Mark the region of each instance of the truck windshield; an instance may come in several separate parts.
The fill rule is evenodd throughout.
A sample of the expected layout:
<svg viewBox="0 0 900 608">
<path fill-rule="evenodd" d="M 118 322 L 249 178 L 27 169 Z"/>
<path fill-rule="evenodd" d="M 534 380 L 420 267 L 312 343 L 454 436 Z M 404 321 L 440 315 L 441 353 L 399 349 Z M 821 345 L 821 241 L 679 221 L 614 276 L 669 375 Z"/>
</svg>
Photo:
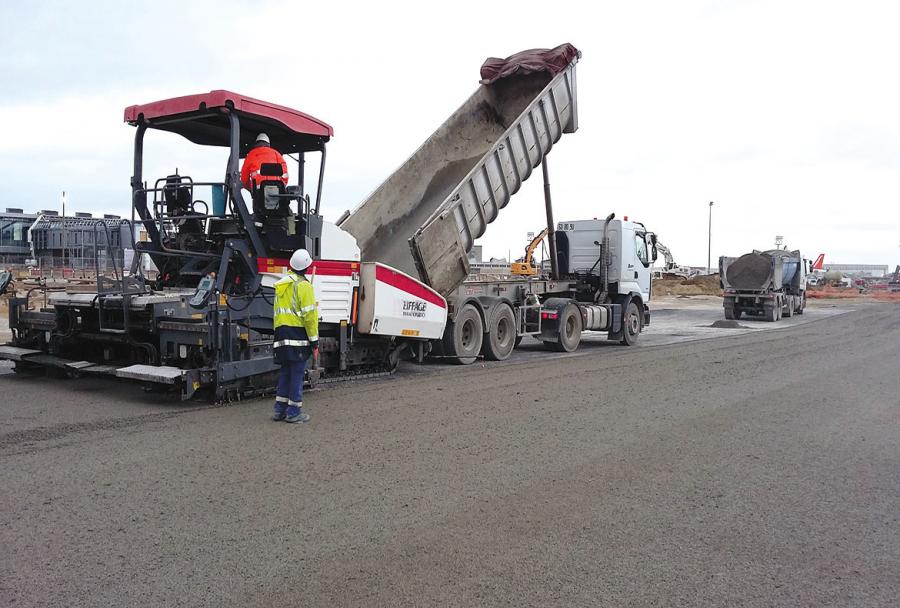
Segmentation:
<svg viewBox="0 0 900 608">
<path fill-rule="evenodd" d="M 646 268 L 649 264 L 649 259 L 647 245 L 644 234 L 640 233 L 635 233 L 635 250 L 638 258 Z"/>
</svg>

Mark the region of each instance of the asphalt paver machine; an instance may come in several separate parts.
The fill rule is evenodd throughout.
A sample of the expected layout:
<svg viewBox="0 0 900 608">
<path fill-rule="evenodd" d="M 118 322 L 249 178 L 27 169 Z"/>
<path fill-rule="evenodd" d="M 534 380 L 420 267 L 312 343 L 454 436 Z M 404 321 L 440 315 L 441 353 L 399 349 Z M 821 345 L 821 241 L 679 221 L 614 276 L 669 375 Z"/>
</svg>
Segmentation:
<svg viewBox="0 0 900 608">
<path fill-rule="evenodd" d="M 0 358 L 14 360 L 17 371 L 48 367 L 70 375 L 105 374 L 176 390 L 186 399 L 205 389 L 222 401 L 271 390 L 275 384 L 272 351 L 273 283 L 286 269 L 288 257 L 297 248 L 307 248 L 315 260 L 308 274 L 314 285 L 320 308 L 320 358 L 310 367 L 310 381 L 389 372 L 397 365 L 401 348 L 408 343 L 441 337 L 446 319 L 446 301 L 437 292 L 412 277 L 381 263 L 362 263 L 355 239 L 320 215 L 327 141 L 334 135 L 331 127 L 320 120 L 292 109 L 222 90 L 127 107 L 124 121 L 135 127 L 131 233 L 136 235 L 131 265 L 97 273 L 96 289 L 86 292 L 55 291 L 41 304 L 26 296 L 10 300 L 11 343 L 0 348 Z M 199 145 L 225 147 L 229 153 L 223 182 L 204 182 L 176 173 L 147 180 L 144 174 L 144 142 L 148 130 L 168 131 Z M 289 158 L 293 182 L 285 185 L 280 164 L 261 165 L 262 182 L 249 193 L 241 187 L 240 164 L 261 132 L 267 133 L 273 147 Z M 314 189 L 307 188 L 306 161 L 309 154 L 318 155 L 318 174 Z M 357 318 L 368 317 L 365 333 L 357 330 Z"/>
</svg>

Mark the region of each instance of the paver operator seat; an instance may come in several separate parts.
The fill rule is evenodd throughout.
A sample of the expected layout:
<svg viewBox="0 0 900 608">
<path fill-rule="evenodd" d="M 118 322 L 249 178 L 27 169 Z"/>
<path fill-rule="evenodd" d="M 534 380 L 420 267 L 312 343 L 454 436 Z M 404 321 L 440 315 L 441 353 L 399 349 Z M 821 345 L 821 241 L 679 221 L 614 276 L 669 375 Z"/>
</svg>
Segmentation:
<svg viewBox="0 0 900 608">
<path fill-rule="evenodd" d="M 296 196 L 286 196 L 287 192 L 283 179 L 283 169 L 279 163 L 263 163 L 260 168 L 260 178 L 251 181 L 252 188 L 251 193 L 253 204 L 254 215 L 259 222 L 268 217 L 286 217 L 291 214 L 290 200 Z"/>
</svg>

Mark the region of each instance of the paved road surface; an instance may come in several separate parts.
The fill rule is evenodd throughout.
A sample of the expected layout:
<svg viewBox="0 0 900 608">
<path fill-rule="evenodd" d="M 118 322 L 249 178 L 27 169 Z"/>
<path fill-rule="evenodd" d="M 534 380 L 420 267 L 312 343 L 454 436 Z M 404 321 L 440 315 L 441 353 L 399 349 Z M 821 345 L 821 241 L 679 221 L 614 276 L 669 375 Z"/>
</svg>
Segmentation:
<svg viewBox="0 0 900 608">
<path fill-rule="evenodd" d="M 300 428 L 267 422 L 268 400 L 221 408 L 182 407 L 138 394 L 134 387 L 96 379 L 51 383 L 8 374 L 0 377 L 0 606 L 482 606 L 896 606 L 900 591 L 900 308 L 875 305 L 799 325 L 633 349 L 596 346 L 565 357 L 520 356 L 512 363 L 464 369 L 434 366 L 380 381 L 333 386 L 309 396 L 314 421 Z"/>
</svg>

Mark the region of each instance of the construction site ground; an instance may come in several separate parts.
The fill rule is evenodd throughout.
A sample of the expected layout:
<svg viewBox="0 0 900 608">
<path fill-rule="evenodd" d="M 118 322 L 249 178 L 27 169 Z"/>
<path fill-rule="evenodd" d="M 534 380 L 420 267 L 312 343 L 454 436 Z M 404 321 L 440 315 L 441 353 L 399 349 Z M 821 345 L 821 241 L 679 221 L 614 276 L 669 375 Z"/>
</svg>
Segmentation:
<svg viewBox="0 0 900 608">
<path fill-rule="evenodd" d="M 670 606 L 893 606 L 900 595 L 900 403 L 897 397 L 900 354 L 900 306 L 885 303 L 817 301 L 804 315 L 773 323 L 740 320 L 737 328 L 712 326 L 723 319 L 719 297 L 666 297 L 654 302 L 653 322 L 634 349 L 591 338 L 574 354 L 547 353 L 528 341 L 506 363 L 404 365 L 393 377 L 330 385 L 306 395 L 312 421 L 304 426 L 269 422 L 269 398 L 222 407 L 174 401 L 107 379 L 50 380 L 0 371 L 0 606 L 151 605 L 186 606 Z"/>
</svg>

